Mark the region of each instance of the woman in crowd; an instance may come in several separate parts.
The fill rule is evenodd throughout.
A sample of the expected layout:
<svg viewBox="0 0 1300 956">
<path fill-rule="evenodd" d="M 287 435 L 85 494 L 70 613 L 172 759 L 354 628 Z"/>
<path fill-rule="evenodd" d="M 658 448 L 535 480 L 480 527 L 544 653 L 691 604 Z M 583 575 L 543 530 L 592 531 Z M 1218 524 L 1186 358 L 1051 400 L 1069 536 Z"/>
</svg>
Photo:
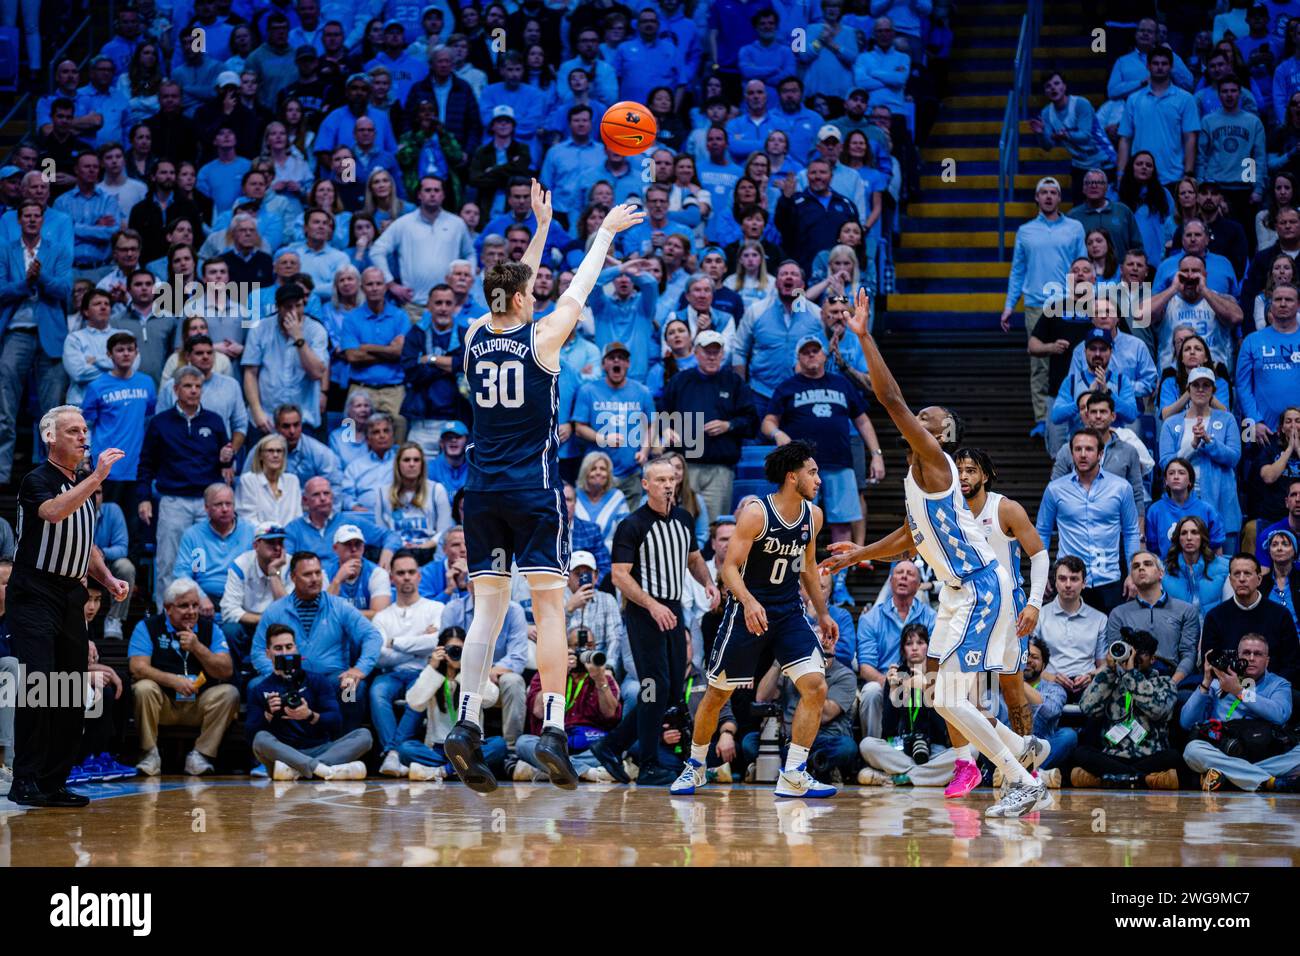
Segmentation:
<svg viewBox="0 0 1300 956">
<path fill-rule="evenodd" d="M 1213 408 L 1215 383 L 1213 373 L 1208 369 L 1202 368 L 1189 375 L 1187 390 L 1189 396 L 1184 414 L 1175 414 L 1165 418 L 1159 437 L 1159 467 L 1163 470 L 1174 456 L 1191 461 L 1197 476 L 1197 495 L 1216 509 L 1226 533 L 1225 551 L 1235 552 L 1243 519 L 1237 493 L 1235 468 L 1241 456 L 1241 438 L 1236 420 L 1230 412 Z"/>
<path fill-rule="evenodd" d="M 413 204 L 400 198 L 397 194 L 396 185 L 390 173 L 385 169 L 377 167 L 373 169 L 367 179 L 365 204 L 362 211 L 371 215 L 380 233 L 390 223 L 415 208 Z"/>
<path fill-rule="evenodd" d="M 299 100 L 291 97 L 282 104 L 278 118 L 279 122 L 284 126 L 291 153 L 305 159 L 311 156 L 311 148 L 316 134 L 311 128 L 306 114 Z"/>
<path fill-rule="evenodd" d="M 871 289 L 860 269 L 855 251 L 847 245 L 836 245 L 830 249 L 824 265 L 819 269 L 815 260 L 811 277 L 811 284 L 806 292 L 807 298 L 815 302 L 820 302 L 827 290 L 837 295 L 845 296 L 854 301 L 860 289 L 870 293 Z"/>
<path fill-rule="evenodd" d="M 1089 231 L 1085 239 L 1085 248 L 1089 259 L 1092 263 L 1099 283 L 1107 283 L 1117 279 L 1118 264 L 1110 234 L 1104 229 L 1098 228 Z"/>
<path fill-rule="evenodd" d="M 605 538 L 606 546 L 611 548 L 615 528 L 620 521 L 630 513 L 624 494 L 614 483 L 612 461 L 606 453 L 597 450 L 588 453 L 583 459 L 579 468 L 575 500 L 575 516 L 598 524 Z"/>
<path fill-rule="evenodd" d="M 674 111 L 674 98 L 671 88 L 664 86 L 659 86 L 650 90 L 646 102 L 657 124 L 657 142 L 676 153 L 683 147 L 689 131 L 679 115 Z"/>
<path fill-rule="evenodd" d="M 1268 133 L 1266 151 L 1268 171 L 1272 176 L 1284 171 L 1295 175 L 1299 173 L 1300 159 L 1300 89 L 1292 92 L 1288 100 L 1283 121 Z"/>
<path fill-rule="evenodd" d="M 194 225 L 197 230 L 204 233 L 213 222 L 214 208 L 213 200 L 197 189 L 198 166 L 191 161 L 182 161 L 176 165 L 176 179 L 175 194 L 177 198 L 188 200 L 198 207 L 202 221 Z"/>
<path fill-rule="evenodd" d="M 240 23 L 233 27 L 230 33 L 228 43 L 231 55 L 224 61 L 224 69 L 239 74 L 243 72 L 249 55 L 256 46 L 251 25 L 244 23 Z"/>
<path fill-rule="evenodd" d="M 697 365 L 694 353 L 692 332 L 686 321 L 680 318 L 672 318 L 665 325 L 663 337 L 664 348 L 662 361 L 651 366 L 646 383 L 657 403 L 661 400 L 665 386 L 677 372 L 693 368 Z"/>
<path fill-rule="evenodd" d="M 1194 177 L 1184 176 L 1175 183 L 1172 193 L 1175 201 L 1173 212 L 1175 227 L 1175 232 L 1183 226 L 1188 219 L 1201 218 L 1201 212 L 1197 192 L 1198 184 Z"/>
<path fill-rule="evenodd" d="M 1296 284 L 1296 270 L 1294 260 L 1286 252 L 1278 252 L 1270 265 L 1263 291 L 1256 296 L 1253 306 L 1254 331 L 1258 331 L 1271 324 L 1270 317 L 1270 306 L 1274 289 L 1279 284 Z"/>
<path fill-rule="evenodd" d="M 1161 410 L 1161 420 L 1168 419 L 1183 412 L 1191 399 L 1188 389 L 1188 376 L 1193 368 L 1209 367 L 1216 375 L 1212 408 L 1225 411 L 1231 407 L 1231 377 L 1225 365 L 1212 360 L 1207 342 L 1188 326 L 1181 326 L 1173 332 L 1174 367 L 1166 369 L 1162 374 L 1158 390 L 1158 404 Z"/>
<path fill-rule="evenodd" d="M 676 156 L 673 163 L 673 180 L 671 188 L 669 207 L 670 218 L 674 218 L 672 213 L 679 213 L 684 209 L 697 208 L 701 221 L 694 230 L 697 239 L 703 236 L 704 226 L 712 212 L 712 197 L 709 191 L 703 188 L 698 181 L 695 159 L 688 154 L 683 153 Z"/>
<path fill-rule="evenodd" d="M 788 176 L 794 176 L 804 169 L 804 163 L 797 158 L 789 155 L 789 138 L 787 133 L 778 129 L 768 134 L 764 144 L 764 152 L 769 157 L 770 179 L 774 184 L 778 179 Z"/>
<path fill-rule="evenodd" d="M 351 462 L 367 453 L 366 434 L 369 419 L 375 410 L 371 396 L 367 390 L 359 388 L 347 396 L 344 412 L 344 421 L 330 432 L 328 443 L 330 448 L 339 459 L 341 469 L 345 470 Z"/>
<path fill-rule="evenodd" d="M 1170 596 L 1194 605 L 1203 621 L 1206 614 L 1222 601 L 1229 571 L 1230 557 L 1215 554 L 1211 548 L 1209 532 L 1205 523 L 1199 516 L 1187 515 L 1175 524 L 1165 559 L 1166 573 L 1163 586 Z"/>
<path fill-rule="evenodd" d="M 148 184 L 157 160 L 152 151 L 152 130 L 142 123 L 137 123 L 130 128 L 128 136 L 129 146 L 125 158 L 125 171 L 127 176 L 139 180 Z"/>
<path fill-rule="evenodd" d="M 185 344 L 191 337 L 200 335 L 210 336 L 208 321 L 201 315 L 192 315 L 183 319 L 179 327 L 178 348 L 168 356 L 159 379 L 164 383 L 170 383 L 176 369 L 189 363 L 188 350 Z M 230 376 L 232 372 L 230 357 L 220 351 L 215 351 L 214 356 L 213 373 Z"/>
<path fill-rule="evenodd" d="M 541 29 L 539 22 L 530 19 L 525 26 L 524 40 L 525 50 L 525 83 L 542 91 L 549 99 L 554 92 L 556 83 L 556 75 L 554 67 L 548 63 L 545 49 L 540 44 Z M 530 37 L 535 33 L 536 39 Z"/>
<path fill-rule="evenodd" d="M 144 41 L 137 47 L 132 55 L 128 69 L 117 78 L 116 89 L 118 94 L 128 101 L 127 124 L 138 124 L 159 111 L 158 88 L 164 77 L 162 68 L 160 47 L 152 41 Z"/>
<path fill-rule="evenodd" d="M 1283 409 L 1278 429 L 1264 441 L 1248 442 L 1242 469 L 1245 482 L 1245 511 L 1252 519 L 1243 530 L 1242 548 L 1248 550 L 1256 547 L 1256 533 L 1283 519 L 1288 513 L 1286 499 L 1291 483 L 1300 480 L 1300 405 Z"/>
<path fill-rule="evenodd" d="M 248 468 L 239 478 L 236 487 L 236 512 L 240 518 L 254 525 L 264 522 L 286 525 L 302 514 L 302 492 L 299 480 L 295 474 L 286 470 L 288 450 L 286 440 L 279 433 L 266 435 L 251 450 Z"/>
<path fill-rule="evenodd" d="M 178 218 L 169 222 L 165 235 L 168 248 L 178 245 L 186 245 L 193 246 L 195 236 L 193 223 L 188 218 Z M 168 256 L 164 255 L 144 265 L 151 272 L 161 281 L 169 281 L 168 271 L 169 267 Z M 225 240 L 225 249 L 234 244 L 228 229 Z"/>
<path fill-rule="evenodd" d="M 352 213 L 344 208 L 343 204 L 333 181 L 328 179 L 317 179 L 309 189 L 304 207 L 327 209 L 334 215 L 335 227 L 331 245 L 341 249 L 346 249 L 348 244 L 349 228 Z M 285 244 L 305 241 L 303 217 L 295 217 L 286 226 Z"/>
<path fill-rule="evenodd" d="M 366 212 L 359 212 L 351 217 L 349 223 L 347 252 L 353 265 L 359 272 L 372 265 L 370 251 L 379 232 L 372 216 Z"/>
<path fill-rule="evenodd" d="M 466 202 L 461 206 L 459 215 L 465 223 L 471 240 L 477 240 L 482 222 L 482 214 L 479 205 L 474 202 Z"/>
<path fill-rule="evenodd" d="M 275 193 L 294 200 L 300 206 L 302 198 L 310 188 L 313 176 L 309 164 L 293 151 L 285 125 L 279 121 L 273 121 L 267 125 L 263 138 L 261 158 L 271 166 L 274 175 L 269 189 Z"/>
<path fill-rule="evenodd" d="M 569 269 L 576 269 L 585 255 L 611 207 L 607 205 L 593 203 L 585 207 L 577 217 L 575 242 L 566 249 L 564 256 L 564 266 Z"/>
<path fill-rule="evenodd" d="M 1168 190 L 1161 185 L 1157 177 L 1154 155 L 1150 151 L 1142 150 L 1135 153 L 1130 159 L 1119 188 L 1119 200 L 1133 211 L 1149 262 L 1154 266 L 1163 261 L 1167 244 L 1174 234 L 1173 199 Z"/>
<path fill-rule="evenodd" d="M 674 495 L 674 504 L 684 509 L 695 521 L 695 530 L 698 547 L 704 547 L 709 537 L 710 516 L 704 499 L 696 495 L 690 484 L 687 461 L 682 453 L 674 451 L 666 453 L 664 457 L 673 465 L 676 484 Z"/>
<path fill-rule="evenodd" d="M 724 286 L 740 295 L 747 309 L 772 295 L 775 288 L 774 283 L 767 271 L 766 259 L 762 245 L 755 240 L 746 240 L 741 246 L 737 258 L 737 264 L 734 273 L 724 280 Z"/>
<path fill-rule="evenodd" d="M 451 505 L 445 487 L 428 479 L 426 459 L 421 446 L 413 442 L 406 442 L 400 446 L 394 459 L 392 478 L 380 491 L 377 519 L 380 524 L 396 532 L 402 539 L 403 547 L 415 551 L 422 565 L 433 558 L 439 537 L 452 525 Z"/>
<path fill-rule="evenodd" d="M 1288 170 L 1281 170 L 1274 177 L 1267 206 L 1258 213 L 1255 218 L 1256 248 L 1262 250 L 1277 242 L 1276 217 L 1279 210 L 1293 206 L 1296 195 L 1296 174 Z"/>
<path fill-rule="evenodd" d="M 327 332 L 331 357 L 330 371 L 331 397 L 346 392 L 350 382 L 350 365 L 345 358 L 342 343 L 342 328 L 345 317 L 362 303 L 360 288 L 360 269 L 352 264 L 340 268 L 335 272 L 332 282 L 333 294 L 330 300 L 323 303 L 320 318 Z M 361 218 L 357 217 L 354 224 Z"/>
</svg>

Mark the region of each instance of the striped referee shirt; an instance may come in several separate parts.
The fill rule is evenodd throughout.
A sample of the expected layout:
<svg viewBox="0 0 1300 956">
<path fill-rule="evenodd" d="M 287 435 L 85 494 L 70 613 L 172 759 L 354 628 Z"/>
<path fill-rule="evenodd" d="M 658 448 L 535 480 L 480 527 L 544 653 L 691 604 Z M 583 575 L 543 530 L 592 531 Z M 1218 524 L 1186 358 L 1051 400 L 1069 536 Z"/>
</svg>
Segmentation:
<svg viewBox="0 0 1300 956">
<path fill-rule="evenodd" d="M 689 554 L 698 550 L 694 532 L 695 521 L 683 508 L 675 506 L 666 517 L 655 511 L 646 503 L 620 522 L 615 532 L 611 557 L 613 564 L 631 564 L 631 575 L 654 600 L 677 602 L 681 601 Z"/>
<path fill-rule="evenodd" d="M 15 556 L 15 566 L 76 579 L 83 577 L 87 572 L 95 532 L 96 512 L 93 496 L 62 521 L 55 523 L 45 521 L 38 515 L 41 505 L 71 489 L 87 476 L 79 472 L 75 481 L 69 479 L 63 471 L 47 460 L 24 478 L 20 487 L 18 507 L 18 544 Z"/>
</svg>

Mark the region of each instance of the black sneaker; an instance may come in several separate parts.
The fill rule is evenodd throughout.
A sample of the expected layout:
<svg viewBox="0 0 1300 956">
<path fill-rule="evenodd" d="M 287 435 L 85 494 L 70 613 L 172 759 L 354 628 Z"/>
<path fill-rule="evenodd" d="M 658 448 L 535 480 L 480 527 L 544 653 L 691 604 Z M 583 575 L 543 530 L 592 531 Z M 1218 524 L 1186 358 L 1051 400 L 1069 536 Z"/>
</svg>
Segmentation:
<svg viewBox="0 0 1300 956">
<path fill-rule="evenodd" d="M 12 784 L 7 797 L 9 801 L 19 805 L 33 807 L 49 807 L 47 796 L 33 783 L 26 781 L 19 781 L 15 780 Z"/>
<path fill-rule="evenodd" d="M 536 758 L 546 770 L 553 784 L 563 789 L 576 790 L 579 778 L 569 759 L 566 735 L 551 726 L 543 730 L 535 749 Z"/>
<path fill-rule="evenodd" d="M 481 747 L 482 736 L 479 728 L 471 722 L 462 720 L 456 723 L 444 741 L 444 751 L 457 775 L 471 789 L 479 793 L 488 793 L 497 789 L 498 784 L 491 770 L 484 760 Z"/>
<path fill-rule="evenodd" d="M 605 739 L 598 739 L 589 748 L 592 755 L 596 757 L 603 766 L 618 783 L 629 784 L 631 780 L 617 754 L 613 753 Z"/>
<path fill-rule="evenodd" d="M 677 779 L 677 773 L 657 764 L 653 764 L 641 767 L 636 783 L 640 786 L 670 786 Z"/>
<path fill-rule="evenodd" d="M 1292 793 L 1300 792 L 1300 771 L 1294 771 L 1291 773 L 1274 779 L 1273 789 L 1275 792 Z"/>
<path fill-rule="evenodd" d="M 45 801 L 44 806 L 62 808 L 78 808 L 87 806 L 90 801 L 88 797 L 70 790 L 65 787 L 63 787 L 44 795 Z"/>
</svg>

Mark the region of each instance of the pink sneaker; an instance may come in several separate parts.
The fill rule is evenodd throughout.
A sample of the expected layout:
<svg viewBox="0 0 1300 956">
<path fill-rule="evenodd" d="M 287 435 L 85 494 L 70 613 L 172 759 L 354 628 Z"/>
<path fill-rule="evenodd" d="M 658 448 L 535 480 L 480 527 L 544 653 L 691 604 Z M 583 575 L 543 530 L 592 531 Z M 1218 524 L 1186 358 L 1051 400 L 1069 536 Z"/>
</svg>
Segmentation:
<svg viewBox="0 0 1300 956">
<path fill-rule="evenodd" d="M 964 797 L 974 790 L 981 782 L 981 775 L 973 761 L 957 760 L 954 767 L 954 777 L 944 791 L 945 798 L 959 798 Z"/>
</svg>

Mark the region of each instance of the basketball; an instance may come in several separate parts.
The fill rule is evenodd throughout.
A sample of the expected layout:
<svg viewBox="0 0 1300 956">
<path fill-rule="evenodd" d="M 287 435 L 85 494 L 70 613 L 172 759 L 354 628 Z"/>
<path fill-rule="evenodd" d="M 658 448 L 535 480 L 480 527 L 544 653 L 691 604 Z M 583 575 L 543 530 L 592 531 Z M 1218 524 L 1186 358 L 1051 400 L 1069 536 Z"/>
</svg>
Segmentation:
<svg viewBox="0 0 1300 956">
<path fill-rule="evenodd" d="M 603 116 L 600 125 L 601 138 L 607 147 L 620 155 L 631 156 L 643 152 L 654 143 L 657 133 L 657 125 L 653 115 L 647 107 L 638 103 L 627 101 L 612 105 Z"/>
</svg>

